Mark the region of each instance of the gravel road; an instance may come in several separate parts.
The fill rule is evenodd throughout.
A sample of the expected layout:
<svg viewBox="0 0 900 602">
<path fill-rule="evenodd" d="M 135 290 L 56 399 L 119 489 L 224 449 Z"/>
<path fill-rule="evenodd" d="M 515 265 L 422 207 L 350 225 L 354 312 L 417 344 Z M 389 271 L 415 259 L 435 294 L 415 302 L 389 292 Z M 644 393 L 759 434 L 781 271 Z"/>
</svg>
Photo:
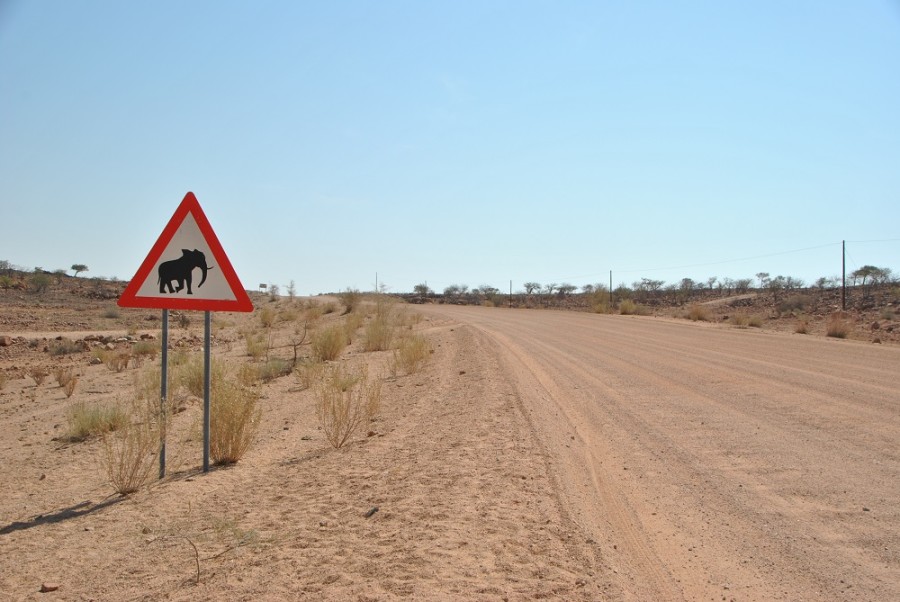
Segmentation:
<svg viewBox="0 0 900 602">
<path fill-rule="evenodd" d="M 545 447 L 556 492 L 588 541 L 596 544 L 624 600 L 900 600 L 900 348 L 845 341 L 657 319 L 561 312 L 425 305 L 423 314 L 472 326 L 496 353 L 503 379 L 515 387 L 532 430 Z"/>
</svg>

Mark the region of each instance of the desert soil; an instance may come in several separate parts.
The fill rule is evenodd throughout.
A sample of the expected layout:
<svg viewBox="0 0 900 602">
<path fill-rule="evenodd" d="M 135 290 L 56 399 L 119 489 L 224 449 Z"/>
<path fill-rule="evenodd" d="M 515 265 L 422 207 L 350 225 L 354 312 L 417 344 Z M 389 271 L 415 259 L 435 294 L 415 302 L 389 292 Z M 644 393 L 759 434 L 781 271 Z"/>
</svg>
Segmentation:
<svg viewBox="0 0 900 602">
<path fill-rule="evenodd" d="M 171 440 L 169 477 L 124 499 L 113 494 L 98 466 L 100 441 L 67 442 L 65 410 L 77 400 L 111 401 L 128 397 L 135 370 L 119 373 L 88 364 L 89 354 L 51 358 L 38 346 L 16 343 L 0 352 L 0 366 L 10 377 L 0 395 L 0 600 L 535 600 L 900 600 L 900 347 L 651 318 L 471 307 L 423 306 L 415 330 L 428 338 L 434 352 L 423 370 L 412 375 L 389 376 L 390 352 L 363 353 L 357 340 L 339 361 L 384 375 L 382 410 L 373 426 L 340 451 L 328 447 L 313 410 L 313 394 L 288 375 L 262 387 L 263 416 L 257 443 L 238 464 L 202 474 L 197 437 Z M 82 375 L 72 400 L 51 379 L 38 387 L 22 370 L 34 362 L 68 362 Z M 214 354 L 235 366 L 247 356 L 237 333 L 246 316 L 227 316 L 216 330 Z M 199 419 L 199 401 L 191 398 L 178 418 L 185 433 Z M 181 346 L 196 350 L 200 332 L 194 325 L 172 333 Z M 35 332 L 9 330 L 0 334 L 34 341 Z M 73 322 L 71 330 L 85 330 L 86 322 Z M 42 583 L 59 589 L 41 594 Z"/>
</svg>

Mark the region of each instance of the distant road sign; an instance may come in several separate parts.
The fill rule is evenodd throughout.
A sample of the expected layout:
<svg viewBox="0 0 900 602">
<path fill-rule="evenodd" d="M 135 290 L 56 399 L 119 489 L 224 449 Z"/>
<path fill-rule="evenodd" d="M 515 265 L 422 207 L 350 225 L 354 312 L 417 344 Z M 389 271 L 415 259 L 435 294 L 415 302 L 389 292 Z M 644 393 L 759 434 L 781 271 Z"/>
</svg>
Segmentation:
<svg viewBox="0 0 900 602">
<path fill-rule="evenodd" d="M 118 301 L 118 306 L 127 307 L 212 311 L 228 311 L 249 312 L 253 310 L 252 304 L 193 192 L 188 192 Z"/>
</svg>

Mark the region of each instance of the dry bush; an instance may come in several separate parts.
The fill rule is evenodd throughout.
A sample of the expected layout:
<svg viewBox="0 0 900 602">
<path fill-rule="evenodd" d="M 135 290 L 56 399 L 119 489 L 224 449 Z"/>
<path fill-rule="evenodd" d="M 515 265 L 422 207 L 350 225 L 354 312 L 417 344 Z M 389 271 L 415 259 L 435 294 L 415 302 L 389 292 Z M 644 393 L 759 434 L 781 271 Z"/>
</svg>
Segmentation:
<svg viewBox="0 0 900 602">
<path fill-rule="evenodd" d="M 417 372 L 424 364 L 432 352 L 431 348 L 424 336 L 420 335 L 413 335 L 402 338 L 398 347 L 394 352 L 393 361 L 391 365 L 391 370 L 393 374 L 401 373 L 409 375 Z"/>
<path fill-rule="evenodd" d="M 359 305 L 362 299 L 362 296 L 358 290 L 348 289 L 338 295 L 342 304 L 345 306 L 344 315 L 352 313 Z"/>
<path fill-rule="evenodd" d="M 70 367 L 58 367 L 54 372 L 54 376 L 60 387 L 65 387 L 66 383 L 74 378 L 74 373 Z"/>
<path fill-rule="evenodd" d="M 735 326 L 739 328 L 745 328 L 748 326 L 750 319 L 747 315 L 743 314 L 736 314 L 730 318 L 730 323 Z"/>
<path fill-rule="evenodd" d="M 132 362 L 135 368 L 142 366 L 145 359 L 154 360 L 160 351 L 160 344 L 152 341 L 140 341 L 133 346 L 131 350 L 132 356 Z"/>
<path fill-rule="evenodd" d="M 81 344 L 75 342 L 69 339 L 63 338 L 63 339 L 56 341 L 49 346 L 49 353 L 54 356 L 58 356 L 79 353 L 84 350 Z"/>
<path fill-rule="evenodd" d="M 74 377 L 68 381 L 63 386 L 63 390 L 67 398 L 70 398 L 74 394 L 75 388 L 78 382 L 78 378 Z"/>
<path fill-rule="evenodd" d="M 312 338 L 312 348 L 314 356 L 321 361 L 329 361 L 337 359 L 346 346 L 348 337 L 344 327 L 336 324 L 315 333 Z"/>
<path fill-rule="evenodd" d="M 258 384 L 260 380 L 260 374 L 257 365 L 252 363 L 242 363 L 238 371 L 237 378 L 238 384 L 245 387 L 252 387 Z"/>
<path fill-rule="evenodd" d="M 298 365 L 294 371 L 301 389 L 305 390 L 311 388 L 322 379 L 325 369 L 325 365 L 319 362 L 307 361 Z"/>
<path fill-rule="evenodd" d="M 391 323 L 391 316 L 389 312 L 379 313 L 366 325 L 363 345 L 366 352 L 382 351 L 390 349 L 394 339 L 395 326 Z"/>
<path fill-rule="evenodd" d="M 32 378 L 37 386 L 41 385 L 49 374 L 47 370 L 41 367 L 32 367 L 27 370 L 27 375 Z"/>
<path fill-rule="evenodd" d="M 319 419 L 327 440 L 333 448 L 340 448 L 349 440 L 359 427 L 369 422 L 379 410 L 381 398 L 381 380 L 369 382 L 367 369 L 362 368 L 360 372 L 352 373 L 342 366 L 327 367 L 323 380 L 318 383 L 316 389 L 316 408 Z"/>
<path fill-rule="evenodd" d="M 259 316 L 260 322 L 264 328 L 270 328 L 274 325 L 276 318 L 276 314 L 274 309 L 270 307 L 263 307 L 259 312 Z"/>
<path fill-rule="evenodd" d="M 638 308 L 636 303 L 629 299 L 623 299 L 619 304 L 619 313 L 622 315 L 633 315 L 637 313 Z"/>
<path fill-rule="evenodd" d="M 765 320 L 762 316 L 756 315 L 751 315 L 748 320 L 748 326 L 754 328 L 761 328 Z"/>
<path fill-rule="evenodd" d="M 125 370 L 131 360 L 130 350 L 123 351 L 102 349 L 97 349 L 94 353 L 95 357 L 99 358 L 110 371 L 119 373 Z"/>
<path fill-rule="evenodd" d="M 260 423 L 261 411 L 258 407 L 258 395 L 253 389 L 228 381 L 217 382 L 211 393 L 210 456 L 216 465 L 237 463 L 247 452 L 255 439 Z"/>
<path fill-rule="evenodd" d="M 809 334 L 809 323 L 806 319 L 802 319 L 798 320 L 795 326 L 794 332 L 798 334 Z"/>
<path fill-rule="evenodd" d="M 293 365 L 291 361 L 286 359 L 273 357 L 256 367 L 257 375 L 257 379 L 265 383 L 267 383 L 277 378 L 291 374 L 293 370 Z"/>
<path fill-rule="evenodd" d="M 160 420 L 148 415 L 143 411 L 138 410 L 131 415 L 122 428 L 103 435 L 103 444 L 102 465 L 108 481 L 119 495 L 127 495 L 138 491 L 149 479 L 158 463 L 158 454 L 160 447 Z M 142 404 L 134 404 L 135 408 Z"/>
<path fill-rule="evenodd" d="M 268 339 L 265 333 L 253 331 L 245 331 L 244 334 L 247 351 L 247 355 L 257 360 L 267 355 L 269 350 Z"/>
<path fill-rule="evenodd" d="M 316 304 L 310 304 L 304 311 L 304 320 L 310 323 L 314 323 L 325 314 L 325 309 L 322 305 Z M 333 313 L 333 309 L 332 311 L 327 313 Z"/>
<path fill-rule="evenodd" d="M 710 321 L 710 312 L 706 306 L 699 304 L 692 304 L 689 308 L 686 317 L 693 321 Z"/>
<path fill-rule="evenodd" d="M 337 312 L 337 307 L 333 302 L 329 302 L 322 305 L 322 310 L 323 314 L 329 314 Z"/>
<path fill-rule="evenodd" d="M 199 398 L 204 398 L 205 363 L 203 354 L 197 352 L 186 362 L 177 367 L 172 382 L 173 391 L 180 386 L 185 388 L 192 395 Z M 211 357 L 210 374 L 211 389 L 219 382 L 223 381 L 225 377 L 225 368 L 222 363 Z"/>
<path fill-rule="evenodd" d="M 83 441 L 93 436 L 102 435 L 123 428 L 130 421 L 127 413 L 120 407 L 116 405 L 111 406 L 92 404 L 85 401 L 79 401 L 69 407 L 67 413 L 68 432 L 67 436 L 70 441 Z"/>
<path fill-rule="evenodd" d="M 850 325 L 841 312 L 837 312 L 828 317 L 826 324 L 826 335 L 831 337 L 844 339 L 849 335 L 850 329 Z"/>
<path fill-rule="evenodd" d="M 366 317 L 364 312 L 358 310 L 353 313 L 346 316 L 345 319 L 343 328 L 346 335 L 347 344 L 351 344 L 354 338 L 356 333 L 362 325 Z"/>
</svg>

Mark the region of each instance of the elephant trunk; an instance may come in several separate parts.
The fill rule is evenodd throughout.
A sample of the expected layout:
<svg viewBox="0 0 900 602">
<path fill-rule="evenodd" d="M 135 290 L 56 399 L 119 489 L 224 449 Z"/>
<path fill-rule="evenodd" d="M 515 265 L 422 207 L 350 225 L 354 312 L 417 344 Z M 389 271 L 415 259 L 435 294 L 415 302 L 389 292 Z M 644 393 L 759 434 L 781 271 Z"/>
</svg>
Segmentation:
<svg viewBox="0 0 900 602">
<path fill-rule="evenodd" d="M 213 266 L 208 267 L 204 265 L 205 266 L 200 266 L 202 272 L 202 276 L 201 281 L 197 284 L 198 288 L 202 286 L 206 280 L 208 271 L 209 270 L 213 268 Z"/>
</svg>

